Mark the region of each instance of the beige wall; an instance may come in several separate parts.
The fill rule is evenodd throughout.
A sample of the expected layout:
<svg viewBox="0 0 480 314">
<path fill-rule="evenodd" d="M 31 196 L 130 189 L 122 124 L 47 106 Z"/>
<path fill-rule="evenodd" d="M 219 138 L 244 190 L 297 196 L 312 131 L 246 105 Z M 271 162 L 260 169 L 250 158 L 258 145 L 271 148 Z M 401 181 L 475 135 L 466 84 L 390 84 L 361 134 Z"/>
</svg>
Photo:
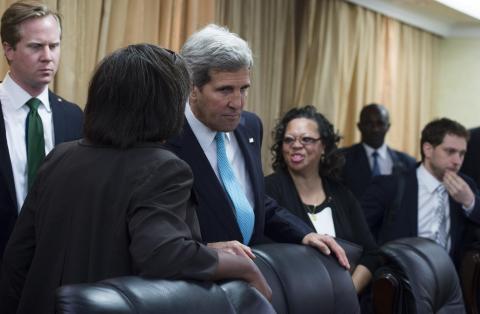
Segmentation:
<svg viewBox="0 0 480 314">
<path fill-rule="evenodd" d="M 439 117 L 445 116 L 454 119 L 468 127 L 480 126 L 480 39 L 457 39 L 445 39 L 441 40 L 438 58 L 437 79 L 434 85 L 434 98 L 433 117 Z"/>
</svg>

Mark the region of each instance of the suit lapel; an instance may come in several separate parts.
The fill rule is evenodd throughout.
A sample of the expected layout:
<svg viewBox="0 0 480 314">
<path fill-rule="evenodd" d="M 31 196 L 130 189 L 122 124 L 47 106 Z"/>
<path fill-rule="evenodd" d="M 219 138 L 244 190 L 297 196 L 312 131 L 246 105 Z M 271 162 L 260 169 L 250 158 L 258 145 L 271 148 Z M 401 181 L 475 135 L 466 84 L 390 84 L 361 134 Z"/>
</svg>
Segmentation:
<svg viewBox="0 0 480 314">
<path fill-rule="evenodd" d="M 202 178 L 217 178 L 217 177 L 186 119 L 183 132 L 179 137 L 169 142 L 178 156 L 189 164 L 194 174 L 194 189 L 198 195 L 197 196 L 202 199 L 202 206 L 197 210 L 203 210 L 214 211 L 216 216 L 221 223 L 216 225 L 227 227 L 232 239 L 241 237 L 241 233 L 236 220 L 231 203 L 221 185 L 219 180 L 206 180 Z M 224 210 L 227 208 L 231 210 Z"/>
<path fill-rule="evenodd" d="M 265 191 L 262 165 L 260 161 L 261 139 L 257 137 L 262 135 L 252 131 L 253 128 L 247 128 L 246 123 L 247 122 L 245 116 L 243 115 L 241 120 L 234 132 L 241 150 L 247 171 L 254 197 L 254 203 L 253 210 L 255 214 L 255 225 L 254 232 L 252 239 L 260 237 L 263 237 L 264 227 L 260 225 L 266 221 L 258 217 L 265 215 L 263 211 L 265 199 Z M 262 234 L 256 234 L 258 230 L 262 230 Z"/>
<path fill-rule="evenodd" d="M 450 218 L 450 225 L 451 247 L 451 252 L 455 252 L 456 248 L 456 245 L 458 241 L 462 236 L 464 224 L 463 223 L 463 219 L 462 215 L 463 209 L 459 203 L 454 200 L 449 196 Z"/>
<path fill-rule="evenodd" d="M 261 195 L 263 193 L 259 192 L 264 188 L 259 184 L 263 183 L 263 170 L 259 166 L 258 160 L 259 156 L 257 156 L 254 145 L 260 145 L 260 140 L 245 127 L 245 120 L 243 116 L 240 123 L 237 127 L 234 132 L 245 162 L 245 168 L 246 168 L 254 196 L 254 206 L 255 218 L 259 215 L 258 211 L 261 205 L 264 200 Z M 254 230 L 263 230 L 263 228 L 258 228 L 257 225 L 260 221 L 259 219 L 255 219 L 255 226 Z"/>
<path fill-rule="evenodd" d="M 387 152 L 389 155 L 392 161 L 392 174 L 395 174 L 399 172 L 403 167 L 403 166 L 396 153 L 387 146 Z"/>
<path fill-rule="evenodd" d="M 407 169 L 407 165 L 400 159 L 397 153 L 388 147 L 387 146 L 387 151 L 392 161 L 392 174 L 398 174 Z"/>
<path fill-rule="evenodd" d="M 409 236 L 418 236 L 418 182 L 416 174 L 416 168 L 406 174 L 406 185 L 404 193 L 403 205 L 401 206 L 402 210 L 406 212 L 407 218 L 408 219 L 407 224 L 409 232 L 408 233 Z"/>
<path fill-rule="evenodd" d="M 370 165 L 366 151 L 362 144 L 356 144 L 355 152 L 356 158 L 354 159 L 358 161 L 358 165 L 356 167 L 360 173 L 359 174 L 359 178 L 371 178 L 372 176 Z M 365 181 L 364 183 L 361 184 L 365 184 Z"/>
<path fill-rule="evenodd" d="M 61 106 L 62 99 L 57 96 L 50 91 L 49 92 L 49 100 L 52 111 L 52 116 L 55 141 L 55 146 L 65 141 L 66 127 L 66 122 L 64 118 L 64 109 L 62 105 Z"/>
<path fill-rule="evenodd" d="M 3 111 L 1 108 L 1 102 L 0 105 L 0 161 L 1 159 L 0 166 L 0 172 L 1 176 L 0 180 L 3 180 L 5 185 L 6 185 L 10 195 L 16 208 L 18 207 L 16 196 L 13 176 L 13 172 L 11 164 L 6 136 L 5 126 L 4 122 Z"/>
<path fill-rule="evenodd" d="M 391 235 L 389 239 L 395 239 L 401 237 L 414 237 L 418 236 L 418 183 L 415 170 L 398 176 L 390 176 L 396 179 L 395 190 L 393 191 L 391 206 L 398 206 L 394 212 L 394 216 L 390 225 L 392 229 L 386 232 Z M 395 205 L 396 198 L 399 191 L 399 181 L 402 177 L 404 181 L 404 189 L 399 204 Z"/>
</svg>

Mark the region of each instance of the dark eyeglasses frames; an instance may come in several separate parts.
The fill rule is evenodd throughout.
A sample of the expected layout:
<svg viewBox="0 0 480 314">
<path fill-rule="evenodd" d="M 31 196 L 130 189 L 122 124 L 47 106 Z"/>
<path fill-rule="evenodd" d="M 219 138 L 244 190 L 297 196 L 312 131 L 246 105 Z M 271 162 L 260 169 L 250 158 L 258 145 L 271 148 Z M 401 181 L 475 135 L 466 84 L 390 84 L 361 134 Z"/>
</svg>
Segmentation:
<svg viewBox="0 0 480 314">
<path fill-rule="evenodd" d="M 320 140 L 322 139 L 320 138 L 315 138 L 307 136 L 294 137 L 292 136 L 287 136 L 283 138 L 283 143 L 287 145 L 291 145 L 298 140 L 301 145 L 306 146 L 311 145 L 315 143 Z"/>
</svg>

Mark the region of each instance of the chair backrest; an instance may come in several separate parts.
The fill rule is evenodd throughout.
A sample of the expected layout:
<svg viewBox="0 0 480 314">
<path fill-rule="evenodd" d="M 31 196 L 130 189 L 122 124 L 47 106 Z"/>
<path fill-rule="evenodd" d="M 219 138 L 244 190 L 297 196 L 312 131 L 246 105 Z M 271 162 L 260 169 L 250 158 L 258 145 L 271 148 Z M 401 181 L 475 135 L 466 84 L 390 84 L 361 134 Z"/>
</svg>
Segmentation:
<svg viewBox="0 0 480 314">
<path fill-rule="evenodd" d="M 464 255 L 461 263 L 460 274 L 462 289 L 468 313 L 475 314 L 480 314 L 480 244 L 477 243 L 468 247 Z"/>
<path fill-rule="evenodd" d="M 266 278 L 272 289 L 273 294 L 272 304 L 278 314 L 341 313 L 359 313 L 359 306 L 357 297 L 350 274 L 346 269 L 342 268 L 334 257 L 324 255 L 317 250 L 307 246 L 291 244 L 280 244 L 267 244 L 255 246 L 253 250 L 256 256 L 254 260 Z"/>
<path fill-rule="evenodd" d="M 271 304 L 255 289 L 242 281 L 230 281 L 217 284 L 203 282 L 144 279 L 139 277 L 123 277 L 110 279 L 95 283 L 62 286 L 57 290 L 56 301 L 56 313 L 95 314 L 110 314 L 137 313 L 141 314 L 158 313 L 244 313 L 248 314 L 255 313 L 267 314 L 276 312 L 280 314 L 339 313 L 355 314 L 360 312 L 358 301 L 350 273 L 339 265 L 335 257 L 326 256 L 315 249 L 302 245 L 276 243 L 256 246 L 253 250 L 257 257 L 254 260 L 272 288 L 273 299 Z M 358 247 L 341 242 L 349 257 L 355 260 L 361 252 Z"/>
<path fill-rule="evenodd" d="M 276 313 L 271 305 L 257 290 L 252 288 L 246 283 L 242 281 L 232 281 L 223 283 L 219 285 L 213 283 L 175 280 L 163 280 L 147 279 L 131 276 L 110 279 L 91 284 L 79 284 L 62 286 L 56 292 L 56 313 L 83 314 L 108 314 L 139 313 L 143 314 L 206 313 Z"/>
<path fill-rule="evenodd" d="M 454 265 L 445 249 L 430 240 L 422 238 L 402 238 L 384 244 L 380 249 L 384 265 L 376 271 L 373 280 L 373 298 L 375 313 L 393 313 L 465 313 L 460 284 Z"/>
</svg>

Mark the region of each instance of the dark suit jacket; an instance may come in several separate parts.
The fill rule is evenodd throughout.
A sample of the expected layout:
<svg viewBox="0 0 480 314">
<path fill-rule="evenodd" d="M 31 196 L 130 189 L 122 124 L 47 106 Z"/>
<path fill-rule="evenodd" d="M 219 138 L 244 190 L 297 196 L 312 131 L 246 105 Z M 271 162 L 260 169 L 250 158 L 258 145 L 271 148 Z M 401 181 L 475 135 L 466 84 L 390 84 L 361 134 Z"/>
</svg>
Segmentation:
<svg viewBox="0 0 480 314">
<path fill-rule="evenodd" d="M 5 247 L 18 215 L 18 208 L 13 177 L 11 162 L 8 149 L 2 110 L 0 108 L 0 203 L 0 262 Z M 75 140 L 81 138 L 83 125 L 83 112 L 78 106 L 63 99 L 49 91 L 49 99 L 52 111 L 55 145 L 63 142 Z"/>
<path fill-rule="evenodd" d="M 342 173 L 343 182 L 352 192 L 359 201 L 372 178 L 372 174 L 367 155 L 363 146 L 360 142 L 342 150 L 345 157 L 345 164 Z M 404 153 L 387 148 L 389 154 L 390 154 L 393 163 L 392 174 L 396 174 L 412 168 L 415 168 L 416 162 L 414 158 Z"/>
<path fill-rule="evenodd" d="M 363 265 L 369 269 L 372 275 L 378 266 L 378 248 L 371 234 L 367 224 L 362 210 L 358 202 L 349 190 L 342 185 L 335 181 L 327 178 L 322 178 L 323 185 L 327 196 L 332 199 L 334 206 L 332 214 L 336 237 L 350 241 L 359 245 L 363 248 L 363 253 L 357 263 Z M 266 190 L 268 195 L 275 199 L 281 206 L 289 210 L 308 224 L 314 229 L 314 227 L 304 207 L 294 183 L 289 173 L 285 170 L 279 170 L 265 178 Z"/>
<path fill-rule="evenodd" d="M 470 139 L 467 146 L 467 151 L 462 168 L 461 167 L 461 172 L 472 178 L 476 183 L 479 188 L 480 186 L 480 127 L 478 127 L 470 130 Z"/>
<path fill-rule="evenodd" d="M 286 210 L 279 207 L 274 200 L 266 196 L 261 161 L 262 127 L 260 119 L 251 112 L 243 112 L 239 124 L 234 132 L 244 158 L 254 196 L 254 204 L 255 222 L 253 234 L 250 244 L 265 242 L 264 234 L 275 241 L 284 242 L 300 243 L 306 234 L 313 231 L 309 226 Z M 186 120 L 182 135 L 168 142 L 166 146 L 191 166 L 194 176 L 194 190 L 198 202 L 197 211 L 203 240 L 207 242 L 213 242 L 235 240 L 242 242 L 243 238 L 237 223 L 234 211 L 228 197 L 197 140 L 189 124 Z"/>
<path fill-rule="evenodd" d="M 27 197 L 5 252 L 0 287 L 0 313 L 14 313 L 18 305 L 18 313 L 54 313 L 54 290 L 61 285 L 92 282 L 115 277 L 131 275 L 159 278 L 210 279 L 217 268 L 217 255 L 215 251 L 204 246 L 193 240 L 198 229 L 194 208 L 190 201 L 192 181 L 192 174 L 187 164 L 155 143 L 141 144 L 129 149 L 120 150 L 105 146 L 95 146 L 81 140 L 59 145 L 47 156 Z"/>
<path fill-rule="evenodd" d="M 399 177 L 394 175 L 386 176 L 379 176 L 374 178 L 371 184 L 365 192 L 361 202 L 368 224 L 374 236 L 383 239 L 378 242 L 379 245 L 390 240 L 405 237 L 414 237 L 418 235 L 418 182 L 416 174 L 416 169 L 412 169 L 400 175 L 404 178 L 405 186 L 403 196 L 398 208 L 394 208 L 394 202 L 398 187 Z M 480 223 L 480 201 L 479 192 L 474 182 L 469 178 L 461 174 L 458 174 L 468 183 L 475 195 L 475 206 L 469 217 L 466 216 L 461 204 L 449 197 L 450 207 L 450 221 L 451 249 L 450 254 L 457 263 L 463 247 L 465 243 L 467 227 L 470 222 Z M 384 227 L 384 215 L 387 209 L 391 210 L 391 217 L 387 227 Z"/>
</svg>

